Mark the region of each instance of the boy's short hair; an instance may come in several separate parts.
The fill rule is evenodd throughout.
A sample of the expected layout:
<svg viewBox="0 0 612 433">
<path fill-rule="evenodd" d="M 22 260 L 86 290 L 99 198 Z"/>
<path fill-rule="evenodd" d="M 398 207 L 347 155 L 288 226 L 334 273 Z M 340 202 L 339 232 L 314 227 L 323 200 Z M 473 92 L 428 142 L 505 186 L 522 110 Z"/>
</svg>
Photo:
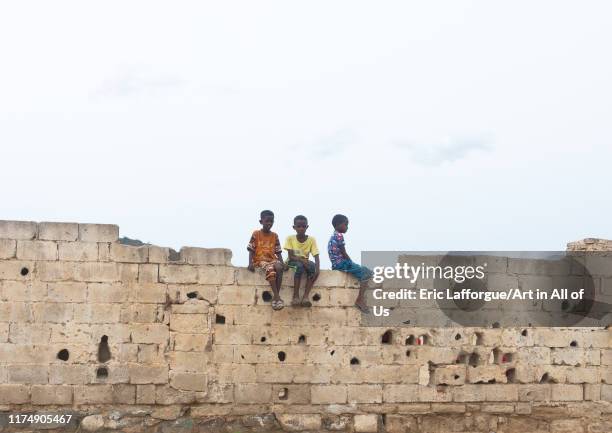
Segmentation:
<svg viewBox="0 0 612 433">
<path fill-rule="evenodd" d="M 308 222 L 307 218 L 303 215 L 298 215 L 294 217 L 294 226 L 297 222 L 298 221 L 305 221 L 307 224 Z"/>
<path fill-rule="evenodd" d="M 332 220 L 332 224 L 334 228 L 343 223 L 348 221 L 348 218 L 344 215 L 340 214 L 336 214 L 333 218 Z"/>
<path fill-rule="evenodd" d="M 274 213 L 270 210 L 262 210 L 260 214 L 260 219 L 263 219 L 265 217 L 274 217 Z"/>
</svg>

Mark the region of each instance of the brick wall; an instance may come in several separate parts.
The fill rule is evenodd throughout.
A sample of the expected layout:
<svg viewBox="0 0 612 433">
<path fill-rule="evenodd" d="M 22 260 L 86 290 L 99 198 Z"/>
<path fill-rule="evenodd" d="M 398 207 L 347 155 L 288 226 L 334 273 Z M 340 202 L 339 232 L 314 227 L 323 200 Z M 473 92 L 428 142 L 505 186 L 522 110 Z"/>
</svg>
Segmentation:
<svg viewBox="0 0 612 433">
<path fill-rule="evenodd" d="M 78 417 L 120 410 L 123 419 L 139 419 L 129 425 L 144 426 L 187 416 L 196 420 L 222 419 L 246 428 L 266 426 L 288 430 L 348 430 L 361 432 L 503 431 L 612 431 L 612 332 L 601 328 L 456 328 L 407 328 L 361 327 L 361 314 L 352 306 L 357 292 L 355 281 L 340 272 L 322 271 L 312 295 L 313 308 L 271 310 L 268 286 L 262 275 L 231 265 L 229 249 L 182 248 L 178 257 L 166 248 L 154 246 L 131 247 L 118 243 L 118 227 L 113 225 L 0 221 L 0 410 L 3 414 L 47 410 L 72 410 Z M 107 415 L 86 422 L 102 421 L 107 429 L 122 426 Z M 285 273 L 284 300 L 290 299 L 293 274 Z M 13 427 L 0 422 L 0 432 Z"/>
</svg>

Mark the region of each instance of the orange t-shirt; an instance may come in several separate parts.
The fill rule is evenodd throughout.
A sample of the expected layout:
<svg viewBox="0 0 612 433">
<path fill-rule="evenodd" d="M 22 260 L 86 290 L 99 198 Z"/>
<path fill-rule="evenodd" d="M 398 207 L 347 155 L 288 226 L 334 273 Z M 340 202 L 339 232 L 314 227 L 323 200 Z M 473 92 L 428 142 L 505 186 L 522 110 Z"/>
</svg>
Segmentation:
<svg viewBox="0 0 612 433">
<path fill-rule="evenodd" d="M 255 230 L 252 235 L 246 250 L 254 251 L 254 257 L 253 259 L 254 263 L 263 262 L 270 262 L 278 260 L 277 253 L 282 252 L 278 236 L 275 232 L 264 233 L 262 230 Z"/>
</svg>

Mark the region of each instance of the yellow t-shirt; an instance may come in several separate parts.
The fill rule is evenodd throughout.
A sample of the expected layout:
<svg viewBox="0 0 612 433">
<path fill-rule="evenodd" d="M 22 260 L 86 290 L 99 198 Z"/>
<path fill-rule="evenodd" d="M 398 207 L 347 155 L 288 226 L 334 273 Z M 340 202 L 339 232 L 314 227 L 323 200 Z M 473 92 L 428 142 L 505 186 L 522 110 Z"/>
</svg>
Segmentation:
<svg viewBox="0 0 612 433">
<path fill-rule="evenodd" d="M 297 240 L 297 235 L 291 235 L 286 238 L 283 249 L 288 250 L 292 250 L 294 255 L 301 257 L 309 258 L 310 253 L 314 256 L 319 254 L 315 238 L 309 235 L 306 240 L 302 243 Z"/>
</svg>

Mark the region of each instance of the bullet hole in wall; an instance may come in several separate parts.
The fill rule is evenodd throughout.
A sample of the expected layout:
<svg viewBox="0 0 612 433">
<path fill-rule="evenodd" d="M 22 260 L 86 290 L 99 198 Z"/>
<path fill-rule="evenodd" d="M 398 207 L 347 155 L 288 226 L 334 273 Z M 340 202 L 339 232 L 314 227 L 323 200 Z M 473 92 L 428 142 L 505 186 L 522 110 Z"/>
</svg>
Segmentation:
<svg viewBox="0 0 612 433">
<path fill-rule="evenodd" d="M 476 335 L 476 345 L 483 345 L 484 343 L 484 337 L 483 333 L 478 332 L 474 335 Z"/>
<path fill-rule="evenodd" d="M 272 295 L 270 291 L 264 291 L 262 294 L 262 300 L 265 302 L 270 302 L 272 299 Z"/>
<path fill-rule="evenodd" d="M 516 381 L 516 372 L 515 368 L 511 368 L 507 370 L 506 370 L 505 374 L 507 379 L 507 382 L 510 383 L 515 383 Z"/>
<path fill-rule="evenodd" d="M 415 339 L 414 335 L 410 335 L 405 341 L 405 345 L 414 345 L 415 343 Z"/>
<path fill-rule="evenodd" d="M 57 354 L 57 358 L 63 361 L 67 361 L 69 358 L 69 351 L 66 349 L 61 349 Z"/>
<path fill-rule="evenodd" d="M 571 341 L 570 346 L 573 347 L 577 347 L 578 345 L 577 341 L 576 340 L 572 340 L 574 341 Z"/>
<path fill-rule="evenodd" d="M 528 333 L 527 329 L 523 329 L 525 330 L 522 330 L 521 334 L 524 338 L 525 337 L 529 334 Z"/>
<path fill-rule="evenodd" d="M 289 395 L 289 392 L 288 388 L 284 387 L 286 388 L 281 388 L 278 393 L 278 399 L 281 400 L 287 400 Z"/>
<path fill-rule="evenodd" d="M 312 298 L 313 301 L 316 302 L 320 301 L 321 299 L 321 295 L 319 293 L 315 293 Z"/>
<path fill-rule="evenodd" d="M 96 371 L 96 378 L 99 379 L 106 379 L 108 376 L 108 369 L 104 367 L 99 367 Z"/>
<path fill-rule="evenodd" d="M 226 320 L 225 316 L 218 314 L 216 314 L 215 317 L 215 323 L 218 324 L 225 324 Z"/>
<path fill-rule="evenodd" d="M 500 328 L 500 324 L 499 322 L 495 322 L 492 324 L 492 328 L 497 329 L 495 328 Z"/>
<path fill-rule="evenodd" d="M 461 339 L 462 338 L 461 334 L 457 333 L 454 338 L 456 341 Z"/>
<path fill-rule="evenodd" d="M 468 364 L 473 367 L 475 367 L 479 364 L 480 358 L 480 357 L 476 352 L 472 352 L 474 353 L 471 353 L 469 358 L 468 360 Z"/>
<path fill-rule="evenodd" d="M 382 335 L 381 339 L 381 343 L 384 344 L 391 344 L 392 342 L 392 340 L 393 334 L 391 330 L 388 330 Z"/>
<path fill-rule="evenodd" d="M 286 358 L 286 353 L 283 351 L 279 351 L 278 353 L 278 357 L 279 361 L 284 362 Z"/>
<path fill-rule="evenodd" d="M 28 275 L 29 271 L 30 270 L 26 267 L 22 267 L 20 273 L 23 277 L 24 276 Z"/>
<path fill-rule="evenodd" d="M 108 343 L 108 336 L 104 335 L 101 338 L 101 342 L 99 343 L 98 352 L 98 361 L 101 362 L 106 362 L 110 360 L 111 359 L 111 355 L 110 350 Z"/>
<path fill-rule="evenodd" d="M 359 365 L 360 363 L 359 359 L 355 357 L 352 357 L 350 361 L 350 365 Z"/>
<path fill-rule="evenodd" d="M 266 342 L 266 338 L 267 337 L 263 336 L 260 338 L 260 342 Z"/>
<path fill-rule="evenodd" d="M 195 291 L 193 292 L 188 292 L 186 296 L 191 299 L 197 298 L 198 294 L 199 293 Z"/>
<path fill-rule="evenodd" d="M 298 344 L 306 344 L 306 336 L 304 335 L 300 335 L 298 339 Z"/>
</svg>

